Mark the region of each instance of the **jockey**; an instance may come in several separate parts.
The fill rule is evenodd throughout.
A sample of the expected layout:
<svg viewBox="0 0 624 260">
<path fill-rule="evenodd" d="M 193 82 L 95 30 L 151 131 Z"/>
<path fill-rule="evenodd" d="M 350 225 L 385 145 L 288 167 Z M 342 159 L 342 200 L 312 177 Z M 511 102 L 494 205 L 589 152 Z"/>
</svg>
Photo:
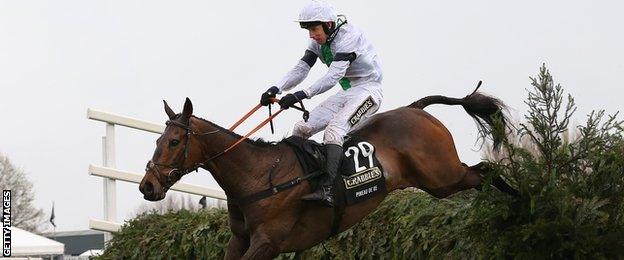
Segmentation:
<svg viewBox="0 0 624 260">
<path fill-rule="evenodd" d="M 321 188 L 310 194 L 306 195 L 301 199 L 319 201 L 329 206 L 333 206 L 332 192 L 331 188 L 338 173 L 342 158 L 344 137 L 352 127 L 356 126 L 378 110 L 382 99 L 382 91 L 381 87 L 382 73 L 377 55 L 372 45 L 359 30 L 347 22 L 344 16 L 337 17 L 332 7 L 322 0 L 312 0 L 300 11 L 298 21 L 301 27 L 309 31 L 310 42 L 304 55 L 298 62 L 293 69 L 289 71 L 283 79 L 262 94 L 260 104 L 265 105 L 270 105 L 270 99 L 275 97 L 283 91 L 288 91 L 303 81 L 318 58 L 328 67 L 328 72 L 306 89 L 285 95 L 279 102 L 281 108 L 286 109 L 304 99 L 309 99 L 330 89 L 339 83 L 342 89 L 321 103 L 311 111 L 308 122 L 300 121 L 294 127 L 293 134 L 307 139 L 325 128 L 323 140 L 327 151 L 326 171 L 328 175 L 323 181 Z"/>
</svg>

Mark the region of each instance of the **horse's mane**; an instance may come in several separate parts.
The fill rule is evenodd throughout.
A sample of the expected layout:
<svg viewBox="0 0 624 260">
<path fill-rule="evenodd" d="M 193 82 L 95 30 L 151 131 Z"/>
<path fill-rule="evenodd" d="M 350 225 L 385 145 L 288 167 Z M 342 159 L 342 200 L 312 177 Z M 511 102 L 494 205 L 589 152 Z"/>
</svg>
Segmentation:
<svg viewBox="0 0 624 260">
<path fill-rule="evenodd" d="M 206 123 L 207 123 L 216 128 L 220 131 L 226 133 L 231 136 L 237 139 L 239 139 L 243 137 L 243 136 L 237 134 L 210 121 L 197 116 L 192 115 L 194 117 Z M 258 147 L 270 147 L 275 145 L 275 142 L 269 142 L 265 141 L 261 138 L 255 139 L 245 138 L 245 142 Z"/>
</svg>

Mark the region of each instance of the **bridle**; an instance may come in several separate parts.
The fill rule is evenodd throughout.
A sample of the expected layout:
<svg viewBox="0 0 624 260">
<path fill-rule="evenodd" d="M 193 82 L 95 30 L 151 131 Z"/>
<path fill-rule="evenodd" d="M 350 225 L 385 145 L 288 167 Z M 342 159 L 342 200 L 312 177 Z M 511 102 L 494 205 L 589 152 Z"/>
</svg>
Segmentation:
<svg viewBox="0 0 624 260">
<path fill-rule="evenodd" d="M 190 118 L 188 125 L 177 121 L 173 121 L 179 117 L 166 121 L 166 126 L 173 125 L 185 129 L 187 138 L 185 143 L 184 152 L 180 154 L 172 164 L 164 164 L 153 162 L 151 159 L 146 166 L 146 173 L 153 169 L 159 176 L 163 175 L 159 172 L 159 167 L 165 167 L 171 169 L 165 176 L 168 183 L 172 183 L 172 174 L 179 174 L 184 175 L 193 171 L 198 171 L 199 168 L 204 166 L 209 162 L 223 155 L 238 145 L 269 122 L 285 109 L 281 109 L 275 113 L 271 115 L 248 133 L 237 141 L 222 151 L 214 155 L 200 163 L 196 163 L 189 169 L 183 167 L 184 163 L 188 157 L 189 146 L 190 140 L 192 135 L 210 135 L 220 132 L 220 130 L 216 130 L 203 133 L 198 133 L 193 130 L 190 125 Z M 259 103 L 250 111 L 232 126 L 227 130 L 232 131 L 245 120 L 261 107 L 263 106 Z M 306 123 L 310 113 L 303 106 L 303 104 L 300 100 L 301 107 L 293 106 L 291 107 L 303 112 L 303 117 Z M 280 101 L 273 97 L 272 102 L 274 103 Z"/>
<path fill-rule="evenodd" d="M 174 163 L 168 164 L 156 163 L 151 160 L 147 162 L 146 168 L 146 172 L 152 170 L 156 172 L 159 176 L 163 176 L 160 171 L 158 167 L 163 167 L 171 169 L 167 174 L 163 175 L 167 177 L 167 182 L 172 182 L 173 174 L 178 175 L 184 175 L 193 171 L 198 171 L 199 168 L 205 166 L 207 162 L 211 161 L 219 157 L 225 153 L 221 152 L 200 163 L 196 163 L 190 168 L 183 168 L 184 163 L 188 157 L 188 153 L 190 145 L 191 135 L 208 135 L 215 134 L 219 132 L 219 130 L 216 130 L 203 133 L 198 133 L 193 130 L 189 125 L 184 124 L 177 121 L 168 120 L 166 123 L 167 126 L 174 125 L 184 129 L 186 132 L 186 141 L 184 145 L 184 152 L 179 154 L 177 158 L 174 161 Z"/>
<path fill-rule="evenodd" d="M 151 159 L 146 166 L 146 172 L 155 171 L 159 176 L 163 176 L 160 172 L 159 167 L 165 167 L 171 169 L 165 176 L 168 184 L 177 181 L 172 179 L 172 175 L 184 175 L 206 165 L 209 162 L 223 155 L 232 149 L 269 122 L 285 109 L 281 109 L 274 114 L 271 115 L 252 130 L 244 136 L 224 150 L 209 158 L 200 163 L 195 163 L 192 168 L 183 168 L 184 163 L 188 157 L 191 135 L 211 135 L 220 132 L 219 129 L 212 131 L 201 133 L 197 133 L 191 128 L 190 121 L 188 125 L 177 121 L 169 120 L 166 123 L 167 126 L 174 125 L 185 130 L 187 139 L 185 143 L 184 152 L 179 154 L 172 164 L 164 164 L 153 162 Z M 285 190 L 292 188 L 306 181 L 322 174 L 322 171 L 318 171 L 302 176 L 297 177 L 286 182 L 274 185 L 272 181 L 272 174 L 277 165 L 281 161 L 278 157 L 269 171 L 269 179 L 270 187 L 266 189 L 237 199 L 228 197 L 228 201 L 230 201 L 241 206 L 249 204 L 254 202 L 274 195 Z M 227 130 L 232 131 L 252 114 L 260 108 L 262 104 L 258 104 L 242 118 Z M 309 113 L 300 101 L 301 107 L 291 106 L 303 112 L 304 121 L 307 121 Z M 170 187 L 164 187 L 165 193 Z M 274 98 L 273 102 L 280 101 Z"/>
</svg>

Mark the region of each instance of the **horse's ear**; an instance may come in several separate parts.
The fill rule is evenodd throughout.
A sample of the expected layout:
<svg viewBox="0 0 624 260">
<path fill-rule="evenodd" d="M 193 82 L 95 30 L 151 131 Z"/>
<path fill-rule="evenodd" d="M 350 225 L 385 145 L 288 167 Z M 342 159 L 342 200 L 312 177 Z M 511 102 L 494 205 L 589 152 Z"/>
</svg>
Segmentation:
<svg viewBox="0 0 624 260">
<path fill-rule="evenodd" d="M 174 119 L 176 115 L 165 100 L 163 100 L 164 104 L 164 108 L 166 113 L 168 116 L 170 120 L 172 120 Z"/>
<path fill-rule="evenodd" d="M 185 102 L 182 114 L 182 117 L 184 121 L 188 120 L 192 114 L 193 110 L 193 108 L 191 100 L 187 97 Z"/>
</svg>

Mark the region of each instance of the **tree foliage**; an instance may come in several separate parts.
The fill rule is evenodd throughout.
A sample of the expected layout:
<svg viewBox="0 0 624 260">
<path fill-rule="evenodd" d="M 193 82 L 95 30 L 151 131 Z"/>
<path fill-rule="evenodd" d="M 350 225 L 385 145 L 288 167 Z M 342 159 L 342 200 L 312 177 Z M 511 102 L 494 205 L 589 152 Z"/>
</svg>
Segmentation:
<svg viewBox="0 0 624 260">
<path fill-rule="evenodd" d="M 0 188 L 3 190 L 11 190 L 11 194 L 12 226 L 18 227 L 28 231 L 38 233 L 44 220 L 43 219 L 43 211 L 37 208 L 33 205 L 34 197 L 33 185 L 26 177 L 26 175 L 23 170 L 16 168 L 6 156 L 0 154 Z"/>
<path fill-rule="evenodd" d="M 541 66 L 538 78 L 531 78 L 533 88 L 529 93 L 526 103 L 530 109 L 525 117 L 526 122 L 519 125 L 518 130 L 504 143 L 504 155 L 493 162 L 499 174 L 520 189 L 521 197 L 517 199 L 502 196 L 490 189 L 477 195 L 475 202 L 478 206 L 470 210 L 486 222 L 477 222 L 467 226 L 475 232 L 488 223 L 497 227 L 484 235 L 471 236 L 479 244 L 488 245 L 478 254 L 506 257 L 611 258 L 624 256 L 624 205 L 621 198 L 624 193 L 624 154 L 623 122 L 617 120 L 617 114 L 606 116 L 604 111 L 593 112 L 588 115 L 586 123 L 570 130 L 570 119 L 576 110 L 574 99 L 569 95 L 565 96 L 562 87 L 555 83 L 547 67 Z"/>
</svg>

